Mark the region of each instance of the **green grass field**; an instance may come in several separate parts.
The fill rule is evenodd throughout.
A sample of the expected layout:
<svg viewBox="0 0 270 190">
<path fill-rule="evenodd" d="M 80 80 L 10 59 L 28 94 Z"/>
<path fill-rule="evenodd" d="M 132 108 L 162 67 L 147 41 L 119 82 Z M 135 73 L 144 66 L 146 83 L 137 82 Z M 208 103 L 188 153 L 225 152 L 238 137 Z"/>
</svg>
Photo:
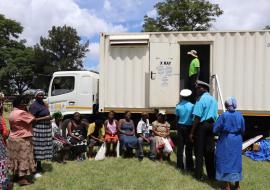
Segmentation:
<svg viewBox="0 0 270 190">
<path fill-rule="evenodd" d="M 184 190 L 220 189 L 220 183 L 207 181 L 201 182 L 195 180 L 190 174 L 181 172 L 175 168 L 175 156 L 173 156 L 173 160 L 170 164 L 166 162 L 160 163 L 151 161 L 145 158 L 141 163 L 136 159 L 109 158 L 102 161 L 88 161 L 88 160 L 80 162 L 75 161 L 71 161 L 64 165 L 47 162 L 43 165 L 46 169 L 46 171 L 42 177 L 36 180 L 34 184 L 26 187 L 20 187 L 15 184 L 15 190 L 21 189 L 22 190 L 92 190 L 117 190 L 140 189 L 169 190 L 181 189 Z M 244 165 L 243 163 L 244 168 L 243 172 L 244 176 L 244 180 L 241 184 L 241 189 L 248 190 L 262 190 L 269 189 L 270 163 L 268 162 L 255 162 L 243 157 Z"/>
</svg>

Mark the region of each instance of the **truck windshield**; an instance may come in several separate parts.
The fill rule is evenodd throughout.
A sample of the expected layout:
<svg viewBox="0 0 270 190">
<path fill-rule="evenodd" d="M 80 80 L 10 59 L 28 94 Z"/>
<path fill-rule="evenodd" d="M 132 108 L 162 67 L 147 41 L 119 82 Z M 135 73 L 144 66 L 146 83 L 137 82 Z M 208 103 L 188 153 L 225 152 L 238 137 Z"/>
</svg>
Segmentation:
<svg viewBox="0 0 270 190">
<path fill-rule="evenodd" d="M 52 87 L 51 96 L 55 96 L 64 94 L 72 92 L 74 90 L 75 78 L 72 76 L 65 76 L 63 77 L 55 77 L 53 80 Z"/>
</svg>

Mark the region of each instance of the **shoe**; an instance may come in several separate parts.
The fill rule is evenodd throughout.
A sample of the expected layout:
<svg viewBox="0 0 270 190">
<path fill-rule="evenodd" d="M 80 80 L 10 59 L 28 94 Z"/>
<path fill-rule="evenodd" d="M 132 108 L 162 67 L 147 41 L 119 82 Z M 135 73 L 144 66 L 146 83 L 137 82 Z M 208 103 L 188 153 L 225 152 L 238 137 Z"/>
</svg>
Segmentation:
<svg viewBox="0 0 270 190">
<path fill-rule="evenodd" d="M 36 179 L 42 177 L 42 176 L 40 173 L 36 173 L 34 176 Z"/>
</svg>

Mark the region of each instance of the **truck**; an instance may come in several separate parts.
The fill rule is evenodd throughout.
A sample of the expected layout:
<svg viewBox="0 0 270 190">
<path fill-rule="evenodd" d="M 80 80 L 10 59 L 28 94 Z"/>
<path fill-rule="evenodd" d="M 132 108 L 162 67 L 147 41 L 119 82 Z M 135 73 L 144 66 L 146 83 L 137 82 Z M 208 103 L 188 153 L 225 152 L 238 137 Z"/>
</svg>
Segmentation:
<svg viewBox="0 0 270 190">
<path fill-rule="evenodd" d="M 269 83 L 270 79 L 270 30 L 260 30 L 256 31 L 206 31 L 170 32 L 128 33 L 100 33 L 100 71 L 99 94 L 99 112 L 106 112 L 113 110 L 118 113 L 122 113 L 127 110 L 136 113 L 146 112 L 153 113 L 155 109 L 165 109 L 168 114 L 174 114 L 175 105 L 180 101 L 179 94 L 180 90 L 187 87 L 188 71 L 190 60 L 187 54 L 188 50 L 197 50 L 201 64 L 200 75 L 200 80 L 210 83 L 212 87 L 211 92 L 219 101 L 219 107 L 220 113 L 224 108 L 222 101 L 224 97 L 234 96 L 238 101 L 238 110 L 242 112 L 246 119 L 247 127 L 253 131 L 253 135 L 264 133 L 269 130 L 270 122 L 270 87 Z"/>
<path fill-rule="evenodd" d="M 100 75 L 87 71 L 54 72 L 48 95 L 48 100 L 51 112 L 62 111 L 68 117 L 76 111 L 88 115 L 93 114 L 93 105 L 98 105 L 98 112 L 105 113 L 112 110 L 119 114 L 123 114 L 126 110 L 138 115 L 142 112 L 154 113 L 159 109 L 166 110 L 172 123 L 175 106 L 180 100 L 179 91 L 187 87 L 188 71 L 190 61 L 187 52 L 193 49 L 197 51 L 201 63 L 200 80 L 211 84 L 211 92 L 219 102 L 219 112 L 224 110 L 223 101 L 224 97 L 234 96 L 238 101 L 238 110 L 242 112 L 245 117 L 247 129 L 251 132 L 249 136 L 254 136 L 260 134 L 267 135 L 270 128 L 270 101 L 269 97 L 270 91 L 270 47 L 270 30 L 260 30 L 256 31 L 205 31 L 129 33 L 100 33 Z"/>
<path fill-rule="evenodd" d="M 99 73 L 92 71 L 60 71 L 54 73 L 51 79 L 48 92 L 47 102 L 49 109 L 51 113 L 57 112 L 59 111 L 63 113 L 64 119 L 69 119 L 75 112 L 79 112 L 83 115 L 89 116 L 93 115 L 98 104 L 99 93 Z"/>
</svg>

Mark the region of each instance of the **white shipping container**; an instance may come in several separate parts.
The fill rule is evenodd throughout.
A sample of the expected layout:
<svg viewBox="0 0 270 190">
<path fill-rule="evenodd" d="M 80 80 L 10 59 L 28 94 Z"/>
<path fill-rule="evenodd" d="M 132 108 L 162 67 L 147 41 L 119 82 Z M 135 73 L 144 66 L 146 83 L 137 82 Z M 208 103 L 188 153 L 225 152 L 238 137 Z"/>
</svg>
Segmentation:
<svg viewBox="0 0 270 190">
<path fill-rule="evenodd" d="M 210 82 L 211 75 L 218 75 L 220 81 L 220 85 L 224 98 L 234 96 L 238 101 L 238 109 L 246 115 L 255 116 L 259 115 L 264 116 L 270 115 L 270 86 L 268 83 L 270 80 L 270 31 L 227 31 L 222 32 L 207 31 L 201 32 L 139 33 L 109 34 L 102 33 L 100 37 L 100 63 L 101 67 L 100 84 L 100 95 L 99 97 L 100 111 L 105 111 L 114 110 L 118 112 L 122 112 L 126 110 L 130 110 L 134 112 L 151 111 L 155 108 L 163 108 L 172 112 L 179 100 L 179 91 L 186 86 L 188 69 L 190 61 L 187 56 L 187 51 L 193 49 L 197 50 L 201 64 L 201 76 L 203 81 Z"/>
</svg>

